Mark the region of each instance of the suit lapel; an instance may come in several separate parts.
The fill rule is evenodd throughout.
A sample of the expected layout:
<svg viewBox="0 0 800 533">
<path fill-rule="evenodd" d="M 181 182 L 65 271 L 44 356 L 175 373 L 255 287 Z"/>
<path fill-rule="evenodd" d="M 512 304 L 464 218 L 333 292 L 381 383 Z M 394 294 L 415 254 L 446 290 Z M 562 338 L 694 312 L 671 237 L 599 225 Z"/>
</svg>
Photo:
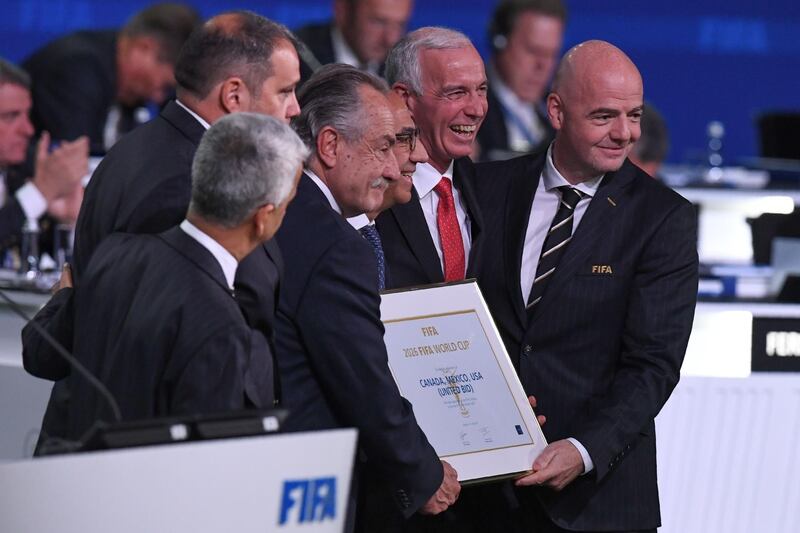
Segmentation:
<svg viewBox="0 0 800 533">
<path fill-rule="evenodd" d="M 440 261 L 432 240 L 416 189 L 412 187 L 412 198 L 407 204 L 397 205 L 391 208 L 391 212 L 395 218 L 400 229 L 413 254 L 422 266 L 429 283 L 439 283 L 445 281 Z"/>
<path fill-rule="evenodd" d="M 174 227 L 158 235 L 161 240 L 185 258 L 196 265 L 212 279 L 227 293 L 231 294 L 231 290 L 228 286 L 221 266 L 213 255 L 204 247 L 188 235 L 178 227 Z"/>
<path fill-rule="evenodd" d="M 533 201 L 540 179 L 547 152 L 535 158 L 526 158 L 526 163 L 521 172 L 514 171 L 509 192 L 505 221 L 505 238 L 504 249 L 506 269 L 506 285 L 514 308 L 521 323 L 525 324 L 527 320 L 524 300 L 521 293 L 521 282 L 520 277 L 525 239 Z"/>
<path fill-rule="evenodd" d="M 474 170 L 470 159 L 465 157 L 455 160 L 454 164 L 453 179 L 454 185 L 458 190 L 470 223 L 471 245 L 467 266 L 466 278 L 476 277 L 476 272 L 477 264 L 480 259 L 480 240 L 483 223 L 482 215 L 478 207 L 478 203 L 472 183 Z"/>
<path fill-rule="evenodd" d="M 624 188 L 631 182 L 633 175 L 630 164 L 626 162 L 621 170 L 605 176 L 574 233 L 573 237 L 560 260 L 557 268 L 547 287 L 541 301 L 535 308 L 531 322 L 535 322 L 543 313 L 542 309 L 557 301 L 558 294 L 573 277 L 580 267 L 586 260 L 604 233 L 606 228 L 611 225 L 616 217 L 621 215 L 625 207 L 621 197 L 624 193 Z"/>
</svg>

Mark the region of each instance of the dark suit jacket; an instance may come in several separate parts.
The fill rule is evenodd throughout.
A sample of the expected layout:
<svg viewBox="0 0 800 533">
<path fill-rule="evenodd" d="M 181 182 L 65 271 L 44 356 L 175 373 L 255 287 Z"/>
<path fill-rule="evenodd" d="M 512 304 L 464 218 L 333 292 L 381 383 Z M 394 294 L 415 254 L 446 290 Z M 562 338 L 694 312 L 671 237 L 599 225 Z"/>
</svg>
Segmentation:
<svg viewBox="0 0 800 533">
<path fill-rule="evenodd" d="M 204 130 L 200 123 L 174 102 L 170 102 L 158 118 L 132 132 L 115 145 L 96 170 L 86 190 L 76 228 L 73 271 L 78 285 L 93 253 L 103 239 L 115 232 L 138 233 L 158 233 L 180 223 L 186 215 L 191 193 L 191 163 Z M 274 320 L 279 282 L 283 265 L 279 249 L 273 241 L 258 248 L 240 263 L 236 278 L 237 301 L 244 311 L 250 325 L 261 330 L 272 346 L 274 335 Z M 59 365 L 50 367 L 42 361 L 56 361 L 57 357 L 50 348 L 30 326 L 23 329 L 23 358 L 26 368 L 35 368 L 38 376 L 53 379 L 62 379 L 64 367 Z M 55 316 L 61 320 L 71 320 L 71 314 L 48 305 L 35 319 L 57 332 L 69 332 L 69 325 L 52 323 L 47 317 Z M 57 420 L 65 417 L 48 412 L 55 408 L 52 399 L 42 428 L 50 435 L 60 434 Z M 266 352 L 264 364 L 271 365 L 272 353 Z M 59 337 L 62 343 L 70 347 L 73 339 Z M 279 392 L 277 381 L 274 389 L 277 397 Z"/>
<path fill-rule="evenodd" d="M 396 288 L 444 282 L 442 266 L 425 219 L 416 190 L 412 188 L 412 200 L 406 204 L 397 205 L 379 215 L 376 220 L 376 226 L 380 233 L 388 269 L 387 288 Z M 472 182 L 473 176 L 473 164 L 467 157 L 455 160 L 453 178 L 454 186 L 458 189 L 471 223 L 472 244 L 468 259 L 466 277 L 476 277 L 483 257 L 480 250 L 483 239 L 482 231 L 483 221 Z"/>
<path fill-rule="evenodd" d="M 565 529 L 632 530 L 655 528 L 660 522 L 656 475 L 654 419 L 677 382 L 693 319 L 697 290 L 696 218 L 691 204 L 627 161 L 619 171 L 605 175 L 532 316 L 526 312 L 520 288 L 521 255 L 531 206 L 545 159 L 545 153 L 477 166 L 476 188 L 485 219 L 484 262 L 479 277 L 481 288 L 527 393 L 538 397 L 538 412 L 549 417 L 543 429 L 549 442 L 573 436 L 587 448 L 595 466 L 594 472 L 578 478 L 561 493 L 534 489 L 519 490 L 522 499 L 538 496 L 552 520 Z"/>
<path fill-rule="evenodd" d="M 352 426 L 359 430 L 360 446 L 365 454 L 371 471 L 381 477 L 406 517 L 420 508 L 440 486 L 443 475 L 439 460 L 416 421 L 410 404 L 401 396 L 389 370 L 380 317 L 375 253 L 366 240 L 332 209 L 324 195 L 308 176 L 303 175 L 277 236 L 286 265 L 278 312 L 277 350 L 284 404 L 290 411 L 296 429 L 309 430 Z"/>
<path fill-rule="evenodd" d="M 487 92 L 488 110 L 477 136 L 481 151 L 480 156 L 482 161 L 505 159 L 514 154 L 511 150 L 509 143 L 507 126 L 501 104 L 496 95 L 490 86 Z M 547 147 L 554 138 L 555 132 L 546 115 L 542 113 L 540 109 L 536 107 L 536 113 L 546 130 L 545 138 L 531 152 L 535 152 Z M 503 155 L 507 157 L 497 157 Z"/>
<path fill-rule="evenodd" d="M 227 284 L 221 267 L 212 254 L 177 227 L 158 235 L 113 234 L 100 245 L 74 296 L 75 316 L 74 355 L 104 383 L 119 404 L 123 420 L 133 420 L 172 415 L 213 413 L 271 406 L 272 375 L 263 371 L 264 336 L 249 327 Z M 70 438 L 77 439 L 100 417 L 113 422 L 107 405 L 79 374 L 70 376 Z"/>
<path fill-rule="evenodd" d="M 48 130 L 54 140 L 72 140 L 82 135 L 89 135 L 91 153 L 105 154 L 103 135 L 109 109 L 115 103 L 117 87 L 116 54 L 117 31 L 79 31 L 56 39 L 35 52 L 22 65 L 31 75 L 33 104 L 32 119 L 37 131 Z M 135 126 L 133 108 L 124 108 L 120 119 L 129 126 L 124 131 Z"/>
</svg>

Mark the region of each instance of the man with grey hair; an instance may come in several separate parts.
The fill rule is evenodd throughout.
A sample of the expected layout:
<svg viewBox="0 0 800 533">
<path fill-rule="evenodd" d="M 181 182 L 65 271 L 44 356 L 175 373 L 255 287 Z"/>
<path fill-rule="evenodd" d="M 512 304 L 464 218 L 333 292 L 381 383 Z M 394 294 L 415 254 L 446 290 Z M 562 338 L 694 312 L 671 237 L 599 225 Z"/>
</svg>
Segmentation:
<svg viewBox="0 0 800 533">
<path fill-rule="evenodd" d="M 285 223 L 276 237 L 285 258 L 285 277 L 281 290 L 277 326 L 277 352 L 285 403 L 299 429 L 310 430 L 349 426 L 359 429 L 360 446 L 367 461 L 369 475 L 377 479 L 377 487 L 358 476 L 360 487 L 370 486 L 370 495 L 378 500 L 358 514 L 360 530 L 383 531 L 395 520 L 418 511 L 433 514 L 443 511 L 456 500 L 460 489 L 454 469 L 440 461 L 416 421 L 410 403 L 401 396 L 389 370 L 380 317 L 376 255 L 368 242 L 345 219 L 379 208 L 388 182 L 398 179 L 400 171 L 392 148 L 395 142 L 395 122 L 385 94 L 388 89 L 382 80 L 350 66 L 338 64 L 322 67 L 303 86 L 298 96 L 302 109 L 293 126 L 313 152 L 298 186 L 297 198 L 287 212 Z"/>
<path fill-rule="evenodd" d="M 460 32 L 440 27 L 424 27 L 410 33 L 392 49 L 387 59 L 386 77 L 393 89 L 403 97 L 420 131 L 420 139 L 429 156 L 429 162 L 418 165 L 413 176 L 414 188 L 411 201 L 383 213 L 375 220 L 383 242 L 387 264 L 392 273 L 392 288 L 459 280 L 475 276 L 478 266 L 481 220 L 470 181 L 474 166 L 469 159 L 476 136 L 487 110 L 487 82 L 483 61 L 469 39 Z"/>
<path fill-rule="evenodd" d="M 103 382 L 118 402 L 123 420 L 136 420 L 169 415 L 190 415 L 239 410 L 250 407 L 265 408 L 272 406 L 272 378 L 261 357 L 264 338 L 247 324 L 234 297 L 233 282 L 239 262 L 275 233 L 292 198 L 308 150 L 289 127 L 270 117 L 242 112 L 221 119 L 205 135 L 194 158 L 190 205 L 183 223 L 158 235 L 115 234 L 105 239 L 93 257 L 74 295 L 75 336 L 74 355 Z M 80 375 L 70 377 L 70 438 L 77 439 L 97 420 L 111 421 L 106 404 Z"/>
</svg>

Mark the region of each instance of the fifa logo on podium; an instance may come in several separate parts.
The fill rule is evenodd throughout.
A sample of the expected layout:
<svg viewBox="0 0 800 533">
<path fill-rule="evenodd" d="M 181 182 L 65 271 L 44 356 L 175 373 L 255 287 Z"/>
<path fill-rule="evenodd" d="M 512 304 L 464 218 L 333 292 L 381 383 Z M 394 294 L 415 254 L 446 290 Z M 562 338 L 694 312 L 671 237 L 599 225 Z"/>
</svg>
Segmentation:
<svg viewBox="0 0 800 533">
<path fill-rule="evenodd" d="M 279 526 L 288 523 L 302 523 L 321 522 L 327 519 L 336 519 L 336 478 L 331 477 L 311 479 L 284 480 L 279 521 Z"/>
</svg>

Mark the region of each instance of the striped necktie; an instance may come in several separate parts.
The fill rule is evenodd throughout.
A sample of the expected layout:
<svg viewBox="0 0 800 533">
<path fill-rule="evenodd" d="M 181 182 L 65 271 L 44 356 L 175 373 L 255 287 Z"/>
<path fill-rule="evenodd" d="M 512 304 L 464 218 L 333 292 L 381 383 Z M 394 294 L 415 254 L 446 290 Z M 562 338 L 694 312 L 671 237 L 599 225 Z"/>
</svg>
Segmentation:
<svg viewBox="0 0 800 533">
<path fill-rule="evenodd" d="M 579 190 L 568 186 L 558 186 L 561 197 L 559 206 L 544 242 L 535 277 L 528 300 L 526 308 L 532 310 L 542 297 L 547 284 L 556 270 L 560 258 L 572 237 L 574 210 L 583 195 Z"/>
</svg>

